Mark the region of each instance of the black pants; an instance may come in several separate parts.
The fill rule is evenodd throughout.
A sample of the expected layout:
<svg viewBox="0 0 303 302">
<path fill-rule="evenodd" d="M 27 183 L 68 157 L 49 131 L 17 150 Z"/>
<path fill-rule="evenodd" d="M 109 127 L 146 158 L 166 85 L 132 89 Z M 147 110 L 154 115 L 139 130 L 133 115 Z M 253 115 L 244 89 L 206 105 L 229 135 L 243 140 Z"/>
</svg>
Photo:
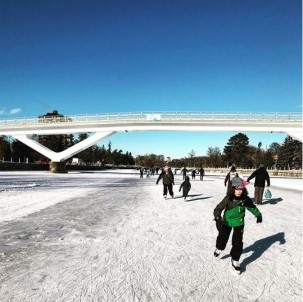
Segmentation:
<svg viewBox="0 0 303 302">
<path fill-rule="evenodd" d="M 169 191 L 169 193 L 173 198 L 174 194 L 173 191 L 172 187 L 173 188 L 172 184 L 169 185 L 163 184 L 163 196 L 167 196 L 167 191 Z"/>
<path fill-rule="evenodd" d="M 230 234 L 233 228 L 232 243 L 232 247 L 230 253 L 231 256 L 233 260 L 237 261 L 239 260 L 243 250 L 243 238 L 244 226 L 232 227 L 234 228 L 225 225 L 224 224 L 222 229 L 219 233 L 216 242 L 216 248 L 222 250 L 224 250 L 228 241 Z"/>
</svg>

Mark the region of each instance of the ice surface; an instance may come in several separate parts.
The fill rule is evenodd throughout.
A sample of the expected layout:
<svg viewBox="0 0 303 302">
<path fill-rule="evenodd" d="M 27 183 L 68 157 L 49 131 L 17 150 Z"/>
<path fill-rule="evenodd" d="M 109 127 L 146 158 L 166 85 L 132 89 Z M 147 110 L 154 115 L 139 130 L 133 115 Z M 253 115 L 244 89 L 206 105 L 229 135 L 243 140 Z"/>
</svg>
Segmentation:
<svg viewBox="0 0 303 302">
<path fill-rule="evenodd" d="M 244 250 L 240 261 L 243 271 L 241 276 L 234 274 L 229 255 L 230 243 L 217 259 L 213 255 L 217 233 L 213 219 L 213 208 L 225 197 L 224 175 L 214 174 L 205 176 L 204 181 L 192 180 L 192 188 L 185 203 L 178 190 L 183 178 L 180 174 L 176 175 L 174 190 L 176 198 L 164 200 L 162 196 L 162 184 L 156 185 L 156 177 L 140 179 L 137 171 L 116 170 L 104 172 L 73 172 L 66 174 L 52 174 L 45 172 L 0 172 L 0 301 L 194 301 L 302 301 L 302 179 L 271 177 L 272 200 L 266 200 L 259 208 L 263 216 L 263 224 L 257 224 L 254 216 L 247 211 L 244 238 Z M 253 182 L 247 188 L 253 198 Z"/>
</svg>

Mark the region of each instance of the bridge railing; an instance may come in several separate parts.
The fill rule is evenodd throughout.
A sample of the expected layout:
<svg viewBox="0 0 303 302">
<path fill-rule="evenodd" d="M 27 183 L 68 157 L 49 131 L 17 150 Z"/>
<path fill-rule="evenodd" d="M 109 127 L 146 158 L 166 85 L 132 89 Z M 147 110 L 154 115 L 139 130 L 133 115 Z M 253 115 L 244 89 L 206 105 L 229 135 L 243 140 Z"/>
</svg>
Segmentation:
<svg viewBox="0 0 303 302">
<path fill-rule="evenodd" d="M 212 120 L 232 120 L 263 121 L 296 122 L 302 121 L 302 113 L 298 112 L 292 113 L 283 113 L 279 112 L 271 113 L 247 113 L 239 112 L 235 113 L 223 112 L 157 112 L 141 112 L 133 113 L 129 112 L 119 113 L 107 113 L 88 115 L 88 114 L 60 117 L 28 118 L 0 119 L 0 127 L 32 125 L 44 123 L 78 123 L 95 122 L 132 120 L 139 121 L 182 120 L 191 120 L 195 121 Z"/>
</svg>

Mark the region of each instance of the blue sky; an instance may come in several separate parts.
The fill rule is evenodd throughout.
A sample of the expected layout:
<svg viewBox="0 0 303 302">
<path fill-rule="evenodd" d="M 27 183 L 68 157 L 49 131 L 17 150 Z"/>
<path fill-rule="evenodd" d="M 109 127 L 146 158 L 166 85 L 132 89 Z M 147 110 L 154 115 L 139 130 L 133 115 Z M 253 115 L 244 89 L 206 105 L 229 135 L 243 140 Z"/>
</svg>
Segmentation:
<svg viewBox="0 0 303 302">
<path fill-rule="evenodd" d="M 23 117 L 34 117 L 55 109 L 65 115 L 149 111 L 256 112 L 302 112 L 302 106 L 302 47 L 301 18 L 302 12 L 300 0 L 209 1 L 179 0 L 128 1 L 122 0 L 100 1 L 94 0 L 80 1 L 76 0 L 46 1 L 3 0 L 0 4 L 0 118 Z M 114 149 L 129 151 L 134 155 L 150 153 L 161 154 L 171 157 L 186 157 L 192 149 L 199 155 L 206 155 L 207 147 L 219 147 L 222 151 L 229 138 L 237 133 L 141 132 L 117 134 L 99 143 L 107 145 L 110 140 Z M 246 133 L 252 145 L 257 145 L 261 141 L 264 148 L 274 142 L 283 143 L 285 134 L 274 134 Z"/>
</svg>

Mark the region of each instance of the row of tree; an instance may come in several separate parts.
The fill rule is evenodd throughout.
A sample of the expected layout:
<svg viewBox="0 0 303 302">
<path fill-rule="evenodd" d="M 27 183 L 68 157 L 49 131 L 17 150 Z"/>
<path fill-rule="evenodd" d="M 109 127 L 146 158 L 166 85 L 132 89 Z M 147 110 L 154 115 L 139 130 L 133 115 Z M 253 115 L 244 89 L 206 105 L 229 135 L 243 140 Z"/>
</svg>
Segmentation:
<svg viewBox="0 0 303 302">
<path fill-rule="evenodd" d="M 287 136 L 283 144 L 281 145 L 275 142 L 271 144 L 267 150 L 262 149 L 262 145 L 261 141 L 256 147 L 249 144 L 249 139 L 244 133 L 238 133 L 230 138 L 222 153 L 219 147 L 209 147 L 207 151 L 207 156 L 196 156 L 196 152 L 193 150 L 189 152 L 188 157 L 179 159 L 173 159 L 170 164 L 175 167 L 180 167 L 184 166 L 191 167 L 225 167 L 235 163 L 238 167 L 247 168 L 257 168 L 261 163 L 270 169 L 276 169 L 285 170 L 302 168 L 302 143 Z M 142 156 L 136 157 L 136 163 L 141 166 L 161 166 L 164 162 L 164 158 L 162 155 L 158 156 L 154 154 Z"/>
<path fill-rule="evenodd" d="M 184 158 L 171 160 L 170 165 L 176 167 L 181 167 L 185 165 L 191 167 L 198 166 L 211 167 L 226 167 L 233 163 L 242 168 L 253 168 L 258 167 L 262 162 L 267 168 L 285 170 L 302 168 L 302 143 L 287 136 L 283 144 L 272 143 L 267 150 L 262 149 L 261 141 L 256 147 L 249 144 L 249 139 L 244 133 L 238 133 L 230 138 L 222 153 L 219 147 L 208 147 L 207 156 L 196 156 L 196 152 L 193 150 Z M 86 165 L 103 164 L 126 165 L 135 165 L 149 167 L 162 167 L 165 163 L 165 157 L 162 155 L 149 154 L 137 156 L 135 160 L 130 151 L 123 154 L 123 150 L 112 149 L 111 141 L 107 147 L 95 145 L 79 153 L 74 156 L 81 159 Z M 45 157 L 21 142 L 10 137 L 0 137 L 0 158 L 5 161 L 24 162 L 46 162 L 49 160 Z M 79 135 L 76 140 L 73 135 L 62 135 L 36 136 L 35 139 L 43 145 L 56 152 L 60 152 L 87 138 L 90 134 L 84 133 Z"/>
</svg>

